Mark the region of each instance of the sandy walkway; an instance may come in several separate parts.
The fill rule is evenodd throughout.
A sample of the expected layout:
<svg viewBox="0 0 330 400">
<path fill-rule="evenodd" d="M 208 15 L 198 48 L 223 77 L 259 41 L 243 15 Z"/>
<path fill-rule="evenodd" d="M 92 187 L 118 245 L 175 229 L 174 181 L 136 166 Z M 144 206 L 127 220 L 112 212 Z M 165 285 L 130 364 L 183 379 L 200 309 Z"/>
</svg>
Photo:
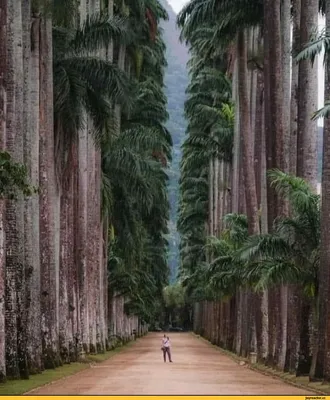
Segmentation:
<svg viewBox="0 0 330 400">
<path fill-rule="evenodd" d="M 153 333 L 141 339 L 135 344 L 125 349 L 107 361 L 73 376 L 34 391 L 33 394 L 54 395 L 169 395 L 228 395 L 232 394 L 259 395 L 265 394 L 282 395 L 308 395 L 304 391 L 253 371 L 239 365 L 203 341 L 196 338 L 190 334 L 171 334 L 173 359 L 173 364 L 163 362 L 160 347 L 162 335 Z"/>
</svg>

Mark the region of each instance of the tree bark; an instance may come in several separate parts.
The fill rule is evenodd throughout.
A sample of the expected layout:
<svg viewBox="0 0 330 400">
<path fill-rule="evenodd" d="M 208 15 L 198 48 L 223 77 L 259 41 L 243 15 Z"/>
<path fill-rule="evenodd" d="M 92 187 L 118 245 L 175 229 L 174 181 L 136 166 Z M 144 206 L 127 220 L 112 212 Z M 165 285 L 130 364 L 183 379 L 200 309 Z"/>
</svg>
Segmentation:
<svg viewBox="0 0 330 400">
<path fill-rule="evenodd" d="M 317 191 L 317 122 L 311 119 L 313 113 L 317 110 L 318 88 L 318 82 L 317 61 L 314 67 L 308 59 L 300 62 L 299 66 L 298 87 L 298 125 L 297 148 L 297 176 L 304 178 L 310 185 L 313 191 Z M 308 42 L 318 23 L 318 8 L 319 4 L 318 0 L 306 1 L 308 0 L 301 0 L 300 39 L 300 45 L 302 46 Z M 309 328 L 306 324 L 306 316 L 304 311 L 311 310 L 310 300 L 306 298 L 302 298 L 301 327 L 300 354 L 300 360 L 298 366 L 298 374 L 307 374 L 310 367 L 310 333 Z"/>
<path fill-rule="evenodd" d="M 320 253 L 319 291 L 320 304 L 319 309 L 318 340 L 318 349 L 315 373 L 315 378 L 330 380 L 330 320 L 329 297 L 329 290 L 330 276 L 329 272 L 330 258 L 330 240 L 329 235 L 330 213 L 330 117 L 324 119 L 323 148 L 322 180 L 321 201 L 321 230 Z M 330 99 L 330 59 L 327 55 L 325 66 L 325 88 L 324 95 L 325 100 Z M 330 30 L 330 0 L 326 0 L 326 29 Z"/>
<path fill-rule="evenodd" d="M 257 234 L 259 230 L 258 211 L 257 200 L 255 178 L 253 162 L 253 151 L 251 137 L 249 103 L 247 87 L 247 58 L 246 35 L 244 32 L 239 32 L 237 41 L 238 53 L 238 91 L 239 105 L 240 127 L 240 135 L 243 153 L 244 182 L 247 207 L 247 211 L 249 226 L 249 234 Z"/>
<path fill-rule="evenodd" d="M 23 6 L 24 16 L 23 20 L 24 30 L 23 43 L 24 65 L 24 122 L 23 126 L 24 130 L 24 162 L 27 168 L 30 183 L 35 187 L 39 187 L 39 50 L 40 18 L 36 14 L 31 20 L 31 5 L 29 0 L 23 0 Z M 27 335 L 28 363 L 29 369 L 31 373 L 36 373 L 41 371 L 42 367 L 41 358 L 42 348 L 41 339 L 40 288 L 40 259 L 34 255 L 40 255 L 39 236 L 39 195 L 35 195 L 25 199 L 24 219 L 25 239 L 25 255 L 26 292 L 27 319 L 26 323 Z"/>
<path fill-rule="evenodd" d="M 291 174 L 296 175 L 297 169 L 297 140 L 298 118 L 298 100 L 299 92 L 298 87 L 299 67 L 299 63 L 292 59 L 291 84 L 291 93 L 290 116 L 290 157 L 289 170 Z M 297 55 L 301 47 L 300 42 L 300 29 L 301 7 L 301 0 L 292 0 L 292 23 L 293 27 L 292 36 L 292 48 L 293 58 Z"/>
<path fill-rule="evenodd" d="M 5 325 L 6 329 L 6 343 L 7 375 L 12 377 L 27 376 L 26 355 L 26 332 L 24 328 L 25 306 L 24 291 L 25 287 L 24 264 L 24 205 L 22 196 L 16 201 L 8 201 L 6 212 L 6 317 Z M 22 26 L 21 3 L 14 0 L 8 3 L 8 25 L 7 92 L 7 147 L 15 162 L 23 163 L 23 133 L 22 129 L 23 117 L 23 65 L 22 42 Z"/>
<path fill-rule="evenodd" d="M 58 295 L 57 291 L 58 287 L 58 266 L 56 263 L 55 244 L 56 240 L 55 225 L 55 209 L 57 202 L 57 186 L 55 172 L 55 168 L 53 122 L 53 99 L 52 44 L 52 22 L 50 18 L 43 17 L 41 21 L 40 30 L 40 122 L 39 130 L 40 138 L 39 180 L 40 184 L 40 257 L 41 279 L 41 313 L 43 352 L 44 368 L 53 368 L 60 363 L 58 348 L 58 328 L 57 313 Z"/>
<path fill-rule="evenodd" d="M 248 76 L 247 71 L 247 39 L 244 31 L 239 31 L 237 38 L 238 76 L 238 89 L 239 109 L 240 131 L 240 137 L 242 149 L 242 162 L 244 183 L 249 234 L 252 235 L 259 233 L 259 227 L 258 210 L 253 153 L 253 137 L 251 129 L 250 110 L 248 89 L 247 80 Z M 242 332 L 244 336 L 242 343 L 242 347 L 243 353 L 256 350 L 255 346 L 256 342 L 254 332 L 255 320 L 254 309 L 249 306 L 252 294 L 248 291 L 243 290 L 245 300 L 243 303 L 247 309 L 243 314 L 243 321 Z"/>
<path fill-rule="evenodd" d="M 313 66 L 309 60 L 302 60 L 299 65 L 298 88 L 298 125 L 297 148 L 297 175 L 307 180 L 316 193 L 317 188 L 317 122 L 310 119 L 317 108 L 318 90 L 317 59 Z M 318 0 L 301 0 L 300 38 L 300 45 L 302 46 L 309 42 L 310 38 L 318 24 L 318 8 L 319 4 Z"/>
<path fill-rule="evenodd" d="M 0 42 L 0 150 L 4 152 L 6 145 L 6 111 L 7 93 L 6 82 L 7 60 L 7 0 L 0 0 L 0 37 L 2 38 Z M 4 199 L 0 199 L 0 383 L 6 380 L 6 353 L 5 330 L 5 287 L 6 283 L 5 279 L 5 259 L 6 261 L 5 252 L 5 203 Z"/>
<path fill-rule="evenodd" d="M 298 355 L 300 344 L 300 313 L 302 290 L 298 285 L 290 285 L 288 289 L 288 300 L 290 311 L 290 317 L 288 320 L 288 341 L 286 361 L 286 365 L 285 369 L 292 373 L 296 373 L 298 359 Z M 289 170 L 290 174 L 296 175 L 297 169 L 297 133 L 298 111 L 298 86 L 299 64 L 292 59 L 291 95 L 290 114 L 290 120 L 289 161 Z M 292 5 L 292 22 L 293 26 L 292 43 L 292 48 L 293 58 L 298 54 L 300 47 L 300 26 L 301 0 L 293 0 Z"/>
</svg>

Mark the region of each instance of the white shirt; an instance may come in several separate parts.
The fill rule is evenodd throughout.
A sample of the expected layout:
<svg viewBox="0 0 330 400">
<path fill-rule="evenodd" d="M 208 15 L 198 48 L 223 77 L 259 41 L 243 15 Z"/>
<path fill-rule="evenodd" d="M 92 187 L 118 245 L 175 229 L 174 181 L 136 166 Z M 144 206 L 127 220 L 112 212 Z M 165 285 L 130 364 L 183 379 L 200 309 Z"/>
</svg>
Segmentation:
<svg viewBox="0 0 330 400">
<path fill-rule="evenodd" d="M 163 338 L 163 346 L 167 348 L 169 348 L 170 347 L 170 343 L 169 339 L 165 338 Z"/>
</svg>

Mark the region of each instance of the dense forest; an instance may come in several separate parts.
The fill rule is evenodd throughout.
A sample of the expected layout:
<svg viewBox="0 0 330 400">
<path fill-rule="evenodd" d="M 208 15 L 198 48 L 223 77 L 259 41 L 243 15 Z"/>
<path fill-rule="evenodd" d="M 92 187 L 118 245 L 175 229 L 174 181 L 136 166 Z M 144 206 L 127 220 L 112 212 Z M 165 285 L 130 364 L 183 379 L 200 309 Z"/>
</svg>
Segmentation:
<svg viewBox="0 0 330 400">
<path fill-rule="evenodd" d="M 329 335 L 330 234 L 330 140 L 329 104 L 330 94 L 330 59 L 329 54 L 330 0 L 240 0 L 234 1 L 190 0 L 176 18 L 181 30 L 181 39 L 190 47 L 189 80 L 185 110 L 187 125 L 181 164 L 178 228 L 180 235 L 180 283 L 185 294 L 185 303 L 193 305 L 194 331 L 220 346 L 246 358 L 256 353 L 257 361 L 280 370 L 317 379 L 330 380 Z M 316 58 L 325 50 L 325 106 L 318 110 L 318 75 Z M 325 16 L 326 28 L 321 31 L 317 30 L 319 12 Z M 324 118 L 324 136 L 318 124 L 319 118 Z M 317 184 L 321 179 L 321 196 L 317 192 Z"/>
<path fill-rule="evenodd" d="M 148 326 L 162 312 L 163 288 L 168 283 L 169 273 L 167 262 L 169 206 L 167 191 L 168 181 L 167 167 L 171 159 L 172 139 L 166 125 L 168 117 L 164 78 L 166 64 L 165 45 L 160 23 L 168 18 L 167 12 L 157 0 L 61 1 L 0 0 L 0 181 L 1 185 L 0 226 L 0 381 L 9 378 L 26 378 L 31 374 L 79 359 L 86 353 L 99 353 L 146 333 Z"/>
</svg>

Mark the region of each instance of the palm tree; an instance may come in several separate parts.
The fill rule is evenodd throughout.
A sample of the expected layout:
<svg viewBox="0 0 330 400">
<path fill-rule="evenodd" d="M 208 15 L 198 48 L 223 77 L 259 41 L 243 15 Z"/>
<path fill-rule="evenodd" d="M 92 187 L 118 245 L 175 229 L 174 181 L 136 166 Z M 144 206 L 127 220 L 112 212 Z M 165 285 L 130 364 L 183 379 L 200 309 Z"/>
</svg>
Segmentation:
<svg viewBox="0 0 330 400">
<path fill-rule="evenodd" d="M 221 37 L 221 43 L 228 48 L 228 44 L 237 33 L 240 45 L 239 50 L 243 51 L 237 56 L 241 61 L 237 76 L 238 82 L 238 86 L 241 90 L 237 103 L 236 111 L 240 115 L 249 118 L 249 124 L 240 124 L 240 137 L 247 146 L 242 149 L 242 160 L 252 166 L 252 153 L 249 149 L 250 143 L 246 134 L 252 132 L 250 124 L 250 102 L 247 96 L 247 84 L 245 76 L 247 65 L 243 63 L 248 60 L 244 57 L 245 51 L 245 46 L 244 29 L 258 25 L 262 19 L 263 8 L 261 3 L 255 0 L 251 7 L 251 2 L 240 1 L 233 3 L 229 3 L 225 1 L 215 4 L 213 1 L 203 2 L 197 0 L 191 2 L 183 9 L 178 18 L 179 25 L 183 27 L 182 34 L 189 41 L 193 36 L 193 32 L 204 24 L 214 24 L 217 37 Z M 255 183 L 252 185 L 245 185 L 245 197 L 249 200 L 248 211 L 249 217 L 257 221 L 257 211 L 256 190 Z M 242 169 L 245 175 L 245 179 L 248 178 L 249 182 L 255 182 L 254 172 L 254 168 L 242 168 L 242 162 L 237 170 Z M 259 224 L 250 224 L 250 229 L 259 228 Z M 245 340 L 245 351 L 247 351 L 247 340 Z M 212 198 L 213 193 L 209 192 Z M 243 88 L 245 94 L 243 97 Z M 246 312 L 242 314 L 248 315 Z"/>
<path fill-rule="evenodd" d="M 100 257 L 92 252 L 98 251 L 98 244 L 87 250 L 88 234 L 94 235 L 94 241 L 99 233 L 99 227 L 101 223 L 100 216 L 95 216 L 95 220 L 90 222 L 91 226 L 87 227 L 88 222 L 87 218 L 88 202 L 94 203 L 94 195 L 100 191 L 99 182 L 94 175 L 88 183 L 87 168 L 96 173 L 99 169 L 98 164 L 94 167 L 98 153 L 93 156 L 93 150 L 87 152 L 87 146 L 92 149 L 94 145 L 94 139 L 99 140 L 107 127 L 112 116 L 111 104 L 115 99 L 119 102 L 125 99 L 127 105 L 130 103 L 126 101 L 130 96 L 130 84 L 125 75 L 116 65 L 100 57 L 92 55 L 91 49 L 106 49 L 112 40 L 116 39 L 125 41 L 129 39 L 123 20 L 117 17 L 110 18 L 106 15 L 95 14 L 87 17 L 80 27 L 75 29 L 63 27 L 54 28 L 54 47 L 55 51 L 54 64 L 54 103 L 57 164 L 58 178 L 62 186 L 62 200 L 63 208 L 67 207 L 67 213 L 62 214 L 63 223 L 73 216 L 74 204 L 70 202 L 73 180 L 71 165 L 75 159 L 79 160 L 79 168 L 81 172 L 78 178 L 79 196 L 79 210 L 81 217 L 77 220 L 79 257 L 82 268 L 80 275 L 81 310 L 82 331 L 84 336 L 80 340 L 87 351 L 90 340 L 86 336 L 87 328 L 87 285 L 86 270 L 88 262 L 93 264 L 93 259 Z M 73 245 L 68 241 L 73 237 L 64 230 L 61 239 L 62 245 L 66 250 L 66 257 L 72 258 Z M 92 131 L 93 137 L 89 137 L 85 117 L 93 126 Z M 75 145 L 79 135 L 79 157 L 76 153 Z M 66 263 L 64 259 L 61 264 L 65 268 Z M 66 347 L 69 339 L 65 339 Z M 66 324 L 63 320 L 63 330 Z M 89 298 L 96 297 L 90 294 Z M 71 229 L 69 224 L 66 229 Z"/>
<path fill-rule="evenodd" d="M 328 161 L 329 146 L 328 139 L 329 123 L 327 99 L 325 106 L 314 114 L 314 119 L 321 117 L 325 117 L 324 122 L 323 162 L 322 171 L 322 189 L 321 212 L 321 229 L 320 258 L 319 288 L 320 296 L 320 306 L 318 311 L 319 315 L 326 315 L 326 318 L 319 318 L 318 331 L 318 352 L 314 367 L 311 373 L 312 377 L 325 378 L 329 376 L 328 362 L 326 354 L 327 344 L 325 340 L 325 336 L 328 328 L 327 317 L 328 310 L 327 306 L 328 290 L 327 282 L 329 281 L 328 268 L 327 268 L 329 256 L 328 251 L 328 237 L 327 233 L 328 211 L 328 203 L 327 196 L 328 190 L 329 159 Z M 329 64 L 328 55 L 329 51 L 328 44 L 328 34 L 330 17 L 329 16 L 330 6 L 329 2 L 325 2 L 326 26 L 325 30 L 316 36 L 297 57 L 298 60 L 310 58 L 314 64 L 316 55 L 324 48 L 325 52 L 325 63 L 326 67 L 325 84 L 325 99 L 329 98 L 330 94 L 329 83 Z"/>
<path fill-rule="evenodd" d="M 310 293 L 313 298 L 313 315 L 317 318 L 317 307 L 319 299 L 318 286 L 318 272 L 319 258 L 318 254 L 319 244 L 319 197 L 313 194 L 308 184 L 302 179 L 289 176 L 279 171 L 275 171 L 270 174 L 273 184 L 277 192 L 281 196 L 288 199 L 293 211 L 293 217 L 283 217 L 276 222 L 274 234 L 252 237 L 242 249 L 243 258 L 247 257 L 253 262 L 251 270 L 248 263 L 248 273 L 247 277 L 252 283 L 266 287 L 278 283 L 303 284 L 305 292 Z M 299 360 L 295 360 L 298 364 L 298 373 L 304 373 L 306 368 L 310 368 L 310 361 L 305 355 L 306 353 L 302 351 Z M 264 272 L 260 272 L 260 278 L 254 275 L 259 268 L 265 268 Z M 301 337 L 301 348 L 304 344 L 305 337 L 303 331 L 300 331 Z M 314 338 L 313 350 L 317 343 Z"/>
<path fill-rule="evenodd" d="M 110 326 L 112 333 L 125 340 L 129 333 L 128 328 L 134 313 L 143 321 L 149 320 L 155 313 L 151 299 L 161 296 L 163 284 L 167 281 L 167 267 L 165 263 L 165 253 L 167 245 L 164 236 L 167 232 L 168 202 L 165 192 L 167 177 L 163 170 L 170 158 L 171 136 L 164 126 L 167 118 L 166 101 L 163 91 L 163 69 L 166 64 L 164 57 L 165 46 L 157 29 L 156 36 L 150 35 L 150 27 L 143 30 L 139 40 L 127 46 L 125 58 L 130 66 L 129 71 L 130 77 L 137 84 L 132 107 L 128 112 L 121 108 L 120 117 L 120 125 L 115 127 L 113 133 L 106 135 L 102 144 L 103 200 L 103 210 L 114 230 L 115 242 L 110 243 L 112 253 L 108 263 L 110 273 L 109 282 L 112 307 Z M 136 4 L 132 4 L 129 24 L 136 24 L 136 19 L 146 15 L 140 9 L 136 9 Z M 150 280 L 150 291 L 142 289 L 146 278 Z M 157 15 L 157 8 L 152 12 Z M 114 259 L 121 261 L 113 263 Z"/>
</svg>

